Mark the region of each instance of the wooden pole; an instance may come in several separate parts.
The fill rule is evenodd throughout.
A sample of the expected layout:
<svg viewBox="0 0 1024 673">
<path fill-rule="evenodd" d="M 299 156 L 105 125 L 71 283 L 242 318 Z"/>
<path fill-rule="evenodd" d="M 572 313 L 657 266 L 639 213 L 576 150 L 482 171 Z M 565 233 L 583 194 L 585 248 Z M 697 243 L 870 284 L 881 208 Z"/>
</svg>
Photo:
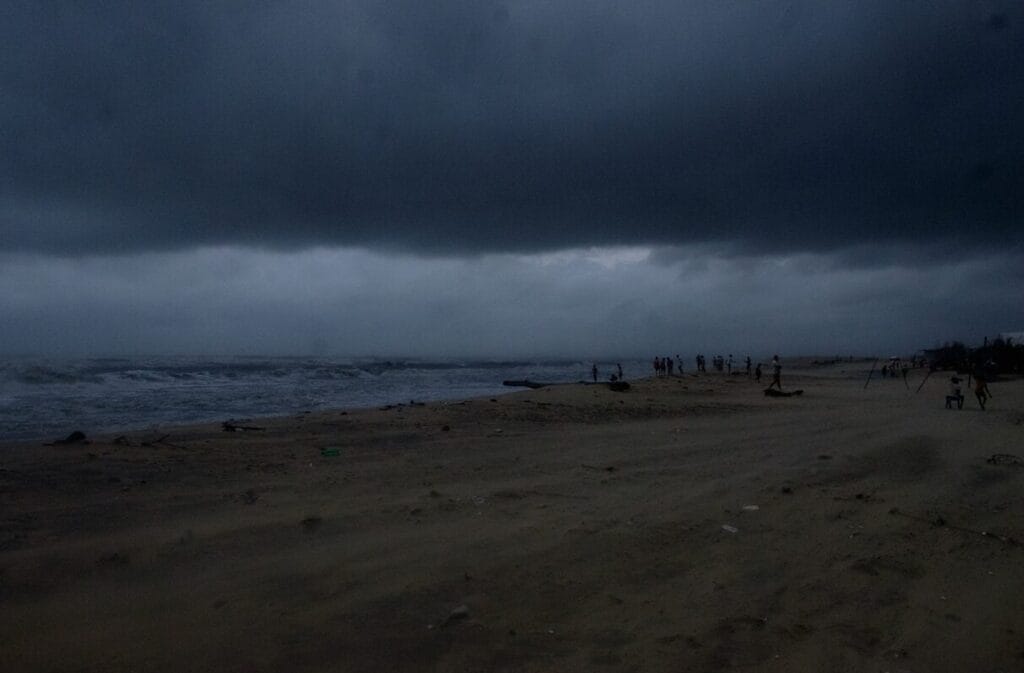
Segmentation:
<svg viewBox="0 0 1024 673">
<path fill-rule="evenodd" d="M 864 387 L 865 390 L 868 386 L 872 377 L 874 371 L 878 361 L 878 358 L 876 358 L 869 373 L 869 375 Z"/>
<path fill-rule="evenodd" d="M 934 371 L 930 369 L 928 373 L 924 379 L 922 381 L 915 392 L 915 394 L 919 393 L 921 389 L 925 383 Z"/>
</svg>

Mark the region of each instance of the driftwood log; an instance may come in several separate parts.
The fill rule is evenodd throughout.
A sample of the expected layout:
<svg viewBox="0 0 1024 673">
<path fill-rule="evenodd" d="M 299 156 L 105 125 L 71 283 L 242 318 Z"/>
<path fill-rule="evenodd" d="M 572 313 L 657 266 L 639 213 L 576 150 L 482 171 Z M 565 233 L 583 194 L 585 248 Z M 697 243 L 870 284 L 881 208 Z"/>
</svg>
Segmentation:
<svg viewBox="0 0 1024 673">
<path fill-rule="evenodd" d="M 524 387 L 534 389 L 542 388 L 554 384 L 535 382 L 528 380 L 506 380 L 502 382 L 504 386 L 515 387 Z"/>
<path fill-rule="evenodd" d="M 511 387 L 524 387 L 534 389 L 542 388 L 557 384 L 551 383 L 544 383 L 527 380 L 504 380 L 503 385 Z M 594 382 L 580 381 L 585 385 L 606 385 L 611 391 L 622 392 L 630 389 L 630 383 L 623 381 L 599 382 Z"/>
<path fill-rule="evenodd" d="M 48 446 L 80 444 L 89 444 L 91 443 L 83 432 L 76 430 L 63 439 L 58 439 L 44 445 Z"/>
<path fill-rule="evenodd" d="M 232 420 L 222 422 L 222 427 L 223 431 L 227 432 L 250 431 L 264 431 L 266 428 L 253 426 L 246 426 L 237 424 Z"/>
<path fill-rule="evenodd" d="M 791 392 L 785 392 L 771 388 L 764 389 L 764 396 L 775 397 L 785 397 L 800 396 L 805 392 L 801 389 L 795 390 Z"/>
</svg>

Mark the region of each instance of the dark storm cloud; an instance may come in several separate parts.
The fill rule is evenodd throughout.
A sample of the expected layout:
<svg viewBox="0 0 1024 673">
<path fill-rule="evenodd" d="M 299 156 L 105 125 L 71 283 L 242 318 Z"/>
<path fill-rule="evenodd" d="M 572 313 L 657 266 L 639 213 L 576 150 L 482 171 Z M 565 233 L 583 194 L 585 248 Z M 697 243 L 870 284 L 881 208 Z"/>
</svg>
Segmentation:
<svg viewBox="0 0 1024 673">
<path fill-rule="evenodd" d="M 1019 246 L 1024 180 L 1024 6 L 1017 2 L 772 1 L 669 2 L 664 0 L 536 2 L 357 0 L 349 2 L 7 2 L 0 11 L 0 240 L 4 249 L 63 254 L 119 252 L 228 244 L 283 248 L 338 244 L 448 253 L 551 249 L 584 245 L 716 242 L 765 251 L 855 249 L 871 241 L 943 239 L 955 245 Z"/>
</svg>

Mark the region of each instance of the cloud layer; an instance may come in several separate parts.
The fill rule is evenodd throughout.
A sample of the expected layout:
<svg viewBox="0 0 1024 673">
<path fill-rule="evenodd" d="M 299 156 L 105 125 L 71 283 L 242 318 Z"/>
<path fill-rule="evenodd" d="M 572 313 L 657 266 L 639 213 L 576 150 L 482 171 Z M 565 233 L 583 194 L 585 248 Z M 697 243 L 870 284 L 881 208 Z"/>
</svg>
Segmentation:
<svg viewBox="0 0 1024 673">
<path fill-rule="evenodd" d="M 552 250 L 584 246 L 726 244 L 741 252 L 824 252 L 899 242 L 939 242 L 938 250 L 1020 247 L 1024 171 L 1024 5 L 1007 1 L 906 3 L 887 0 L 670 2 L 666 0 L 534 2 L 376 0 L 288 2 L 9 2 L 0 13 L 0 235 L 3 250 L 68 256 L 238 245 L 282 250 L 339 245 L 445 255 Z"/>
<path fill-rule="evenodd" d="M 331 249 L 285 253 L 219 248 L 185 252 L 59 260 L 41 256 L 0 257 L 0 354 L 89 355 L 150 354 L 301 354 L 405 356 L 600 358 L 704 353 L 769 354 L 905 354 L 953 338 L 970 342 L 1020 327 L 1019 288 L 1024 286 L 1024 257 L 1002 255 L 983 260 L 961 259 L 918 268 L 884 264 L 868 268 L 836 269 L 830 256 L 814 254 L 723 259 L 699 248 L 677 249 L 672 259 L 652 263 L 650 251 L 638 248 L 566 251 L 541 255 L 492 255 L 470 258 L 428 258 Z"/>
</svg>

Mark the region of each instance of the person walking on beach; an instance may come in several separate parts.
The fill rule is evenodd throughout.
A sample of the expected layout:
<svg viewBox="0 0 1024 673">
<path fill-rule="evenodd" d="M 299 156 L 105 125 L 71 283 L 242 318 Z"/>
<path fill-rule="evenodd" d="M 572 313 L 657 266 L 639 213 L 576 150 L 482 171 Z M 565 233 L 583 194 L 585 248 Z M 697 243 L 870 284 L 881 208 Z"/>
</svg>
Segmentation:
<svg viewBox="0 0 1024 673">
<path fill-rule="evenodd" d="M 776 385 L 781 392 L 781 366 L 778 355 L 775 355 L 772 360 L 773 374 L 773 378 L 768 388 L 770 389 Z"/>
<path fill-rule="evenodd" d="M 991 394 L 988 388 L 987 383 L 983 376 L 982 372 L 979 370 L 974 373 L 975 383 L 975 394 L 982 410 L 985 410 L 986 401 L 991 398 Z"/>
<path fill-rule="evenodd" d="M 621 363 L 617 363 L 618 380 L 621 381 L 623 380 L 623 372 L 622 368 Z"/>
<path fill-rule="evenodd" d="M 667 376 L 671 377 L 674 373 L 674 361 L 669 357 L 667 355 L 664 361 L 666 363 L 667 371 Z"/>
<path fill-rule="evenodd" d="M 760 383 L 761 378 L 762 374 L 762 370 L 761 363 L 758 363 L 754 372 L 755 378 L 756 383 Z"/>
<path fill-rule="evenodd" d="M 749 378 L 751 374 L 751 368 L 752 362 L 749 354 L 745 359 L 745 368 L 746 374 Z"/>
<path fill-rule="evenodd" d="M 597 382 L 598 378 L 598 369 L 596 364 L 595 362 L 592 366 L 592 370 L 591 371 L 594 383 L 595 382 Z"/>
</svg>

